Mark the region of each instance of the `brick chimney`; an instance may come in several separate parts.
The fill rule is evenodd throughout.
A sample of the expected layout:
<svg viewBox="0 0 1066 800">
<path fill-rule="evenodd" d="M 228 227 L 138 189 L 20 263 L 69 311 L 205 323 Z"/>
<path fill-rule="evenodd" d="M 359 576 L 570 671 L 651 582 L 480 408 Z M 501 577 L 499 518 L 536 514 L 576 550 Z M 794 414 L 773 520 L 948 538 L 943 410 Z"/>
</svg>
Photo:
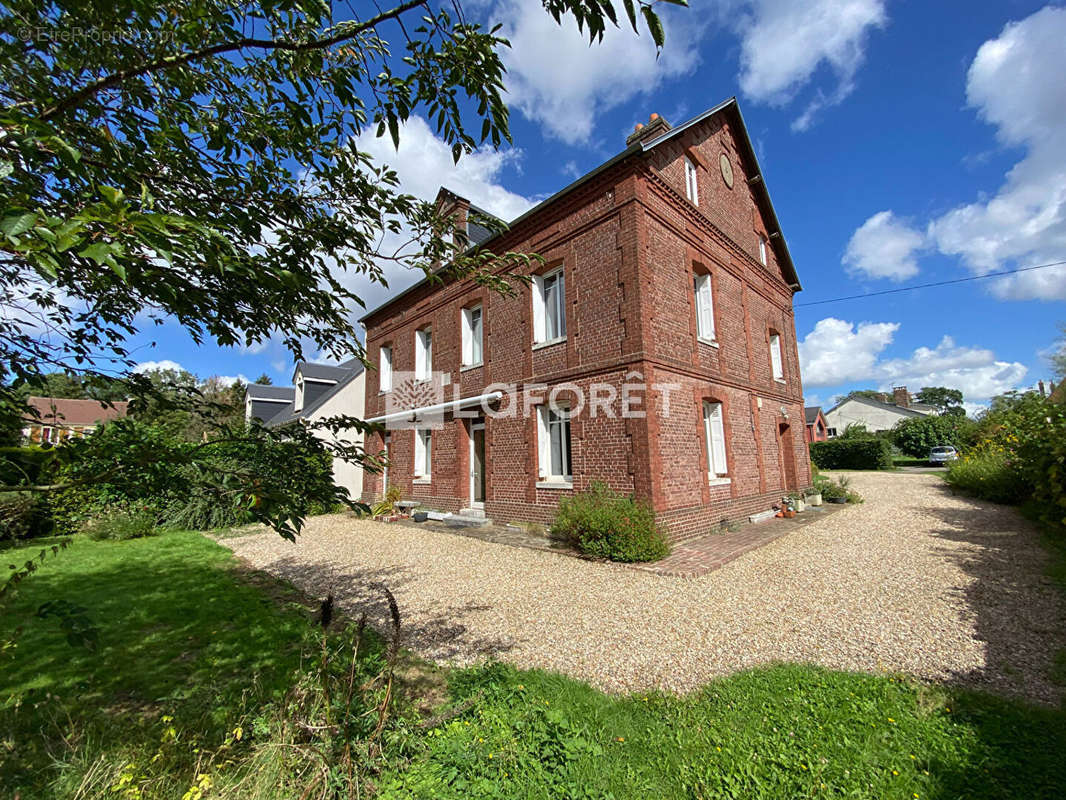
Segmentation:
<svg viewBox="0 0 1066 800">
<path fill-rule="evenodd" d="M 893 401 L 895 405 L 905 408 L 909 408 L 911 403 L 910 394 L 905 386 L 893 387 Z"/>
<path fill-rule="evenodd" d="M 657 113 L 651 113 L 648 124 L 637 123 L 634 128 L 634 131 L 627 137 L 626 142 L 627 147 L 636 143 L 656 138 L 664 134 L 673 128 L 671 125 Z"/>
</svg>

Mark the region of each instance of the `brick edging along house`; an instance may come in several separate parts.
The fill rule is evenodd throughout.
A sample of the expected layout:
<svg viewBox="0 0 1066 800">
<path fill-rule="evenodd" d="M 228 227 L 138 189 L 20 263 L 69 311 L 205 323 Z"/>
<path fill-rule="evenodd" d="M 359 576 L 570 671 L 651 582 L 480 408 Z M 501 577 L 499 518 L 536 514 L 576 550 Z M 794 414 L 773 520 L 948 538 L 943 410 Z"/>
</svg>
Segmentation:
<svg viewBox="0 0 1066 800">
<path fill-rule="evenodd" d="M 390 465 L 385 475 L 365 475 L 364 500 L 380 498 L 384 483 L 401 486 L 404 496 L 442 510 L 475 509 L 498 521 L 551 521 L 560 498 L 599 480 L 649 502 L 674 541 L 707 532 L 713 525 L 769 508 L 786 492 L 811 483 L 792 299 L 801 288 L 734 98 L 675 128 L 656 116 L 629 137 L 626 150 L 495 233 L 468 222 L 468 201 L 442 189 L 437 201 L 476 245 L 498 252 L 539 253 L 543 258 L 514 296 L 502 296 L 468 281 L 421 282 L 363 317 L 370 369 L 366 381 L 366 417 L 383 421 L 390 430 L 368 436 L 367 450 L 387 449 Z"/>
</svg>

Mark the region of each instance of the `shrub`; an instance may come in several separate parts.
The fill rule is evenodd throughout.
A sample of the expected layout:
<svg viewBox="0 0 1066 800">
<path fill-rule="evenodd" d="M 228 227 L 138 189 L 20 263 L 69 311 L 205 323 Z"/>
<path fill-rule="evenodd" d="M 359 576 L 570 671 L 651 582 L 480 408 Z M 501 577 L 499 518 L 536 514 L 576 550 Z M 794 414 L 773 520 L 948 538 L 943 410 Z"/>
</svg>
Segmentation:
<svg viewBox="0 0 1066 800">
<path fill-rule="evenodd" d="M 50 477 L 55 459 L 55 448 L 43 448 L 35 446 L 24 447 L 0 447 L 0 483 L 10 485 L 29 483 L 38 483 L 41 479 Z"/>
<path fill-rule="evenodd" d="M 97 541 L 108 540 L 124 540 L 147 537 L 156 533 L 156 515 L 150 508 L 132 510 L 116 510 L 95 518 L 88 522 L 84 527 L 84 532 L 89 538 Z"/>
<path fill-rule="evenodd" d="M 0 538 L 25 538 L 50 535 L 53 528 L 50 511 L 46 498 L 39 494 L 28 492 L 0 492 Z"/>
<path fill-rule="evenodd" d="M 838 438 L 820 442 L 810 444 L 810 455 L 817 468 L 829 470 L 840 469 L 887 469 L 893 466 L 892 451 L 891 444 L 884 438 L 853 438 L 843 439 Z"/>
<path fill-rule="evenodd" d="M 978 451 L 949 464 L 945 479 L 952 487 L 979 498 L 1002 504 L 1018 504 L 1027 499 L 1031 491 L 1031 486 L 1027 485 L 1020 472 L 1011 465 L 1008 455 L 1003 450 L 986 446 Z"/>
<path fill-rule="evenodd" d="M 656 525 L 653 511 L 647 506 L 615 492 L 602 483 L 596 482 L 589 489 L 561 500 L 556 518 L 551 527 L 553 535 L 565 538 L 586 554 L 623 562 L 657 561 L 669 553 L 669 546 Z"/>
<path fill-rule="evenodd" d="M 371 510 L 372 516 L 387 516 L 393 514 L 396 509 L 396 503 L 402 499 L 402 489 L 398 486 L 389 486 L 386 490 L 383 499 L 374 505 Z"/>
<path fill-rule="evenodd" d="M 961 449 L 968 443 L 974 424 L 964 416 L 951 414 L 942 416 L 927 416 L 904 419 L 897 423 L 892 432 L 894 442 L 904 454 L 917 458 L 928 458 L 931 448 L 949 445 Z"/>
</svg>

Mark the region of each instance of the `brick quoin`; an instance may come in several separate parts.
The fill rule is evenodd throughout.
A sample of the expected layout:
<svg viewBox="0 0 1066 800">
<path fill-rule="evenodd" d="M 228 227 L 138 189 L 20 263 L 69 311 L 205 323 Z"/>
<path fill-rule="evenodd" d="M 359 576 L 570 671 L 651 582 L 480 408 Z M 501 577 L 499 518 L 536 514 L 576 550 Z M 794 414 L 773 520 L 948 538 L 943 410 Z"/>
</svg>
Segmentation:
<svg viewBox="0 0 1066 800">
<path fill-rule="evenodd" d="M 619 398 L 626 383 L 670 384 L 669 397 L 651 389 L 641 394 L 645 418 L 621 419 L 619 399 L 613 405 L 617 418 L 592 417 L 589 407 L 572 417 L 572 489 L 538 489 L 537 420 L 522 416 L 487 418 L 486 515 L 497 521 L 551 522 L 560 497 L 598 481 L 650 503 L 672 541 L 679 542 L 772 506 L 788 491 L 811 483 L 792 299 L 799 286 L 735 101 L 729 101 L 675 130 L 658 123 L 654 138 L 641 142 L 533 210 L 483 245 L 495 252 L 539 253 L 544 263 L 531 271 L 565 270 L 566 340 L 546 347 L 534 347 L 531 287 L 517 282 L 514 297 L 491 292 L 468 280 L 419 284 L 363 318 L 370 368 L 366 378 L 366 416 L 386 414 L 386 396 L 379 392 L 380 347 L 392 347 L 394 372 L 414 370 L 415 331 L 432 326 L 434 369 L 459 384 L 459 397 L 476 397 L 494 384 L 515 384 L 519 401 L 534 387 L 573 383 L 587 392 L 593 383 L 612 386 Z M 434 430 L 431 482 L 412 483 L 414 431 L 392 430 L 388 482 L 428 506 L 452 512 L 469 505 L 469 421 L 448 413 L 442 430 Z M 710 486 L 702 414 L 704 399 L 723 403 L 730 482 Z M 717 344 L 698 341 L 693 281 L 696 272 L 712 276 Z M 477 303 L 483 308 L 483 366 L 461 368 L 462 311 Z M 780 334 L 784 381 L 772 377 L 770 332 Z M 697 165 L 698 206 L 686 198 L 684 158 Z M 382 475 L 364 475 L 364 501 L 382 497 Z M 372 452 L 383 447 L 382 435 L 369 435 L 365 446 Z M 728 187 L 720 165 L 723 157 L 729 162 L 734 185 Z M 760 263 L 759 237 L 767 242 L 767 264 Z"/>
</svg>

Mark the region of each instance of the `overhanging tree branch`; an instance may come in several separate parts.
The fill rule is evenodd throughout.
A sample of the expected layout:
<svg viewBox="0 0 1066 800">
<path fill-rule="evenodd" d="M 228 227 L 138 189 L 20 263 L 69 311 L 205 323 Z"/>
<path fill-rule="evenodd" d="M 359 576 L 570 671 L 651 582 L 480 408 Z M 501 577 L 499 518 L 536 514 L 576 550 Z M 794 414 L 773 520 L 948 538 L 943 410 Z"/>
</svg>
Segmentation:
<svg viewBox="0 0 1066 800">
<path fill-rule="evenodd" d="M 291 42 L 247 37 L 234 41 L 221 43 L 179 55 L 165 57 L 138 67 L 117 71 L 69 95 L 44 111 L 39 118 L 43 121 L 47 121 L 80 104 L 88 98 L 104 90 L 149 73 L 181 66 L 216 55 L 248 49 L 284 50 L 291 52 L 304 52 L 325 48 L 349 40 L 386 21 L 397 18 L 416 7 L 426 5 L 426 0 L 408 0 L 363 22 L 344 26 L 344 31 L 333 36 L 302 42 Z"/>
</svg>

